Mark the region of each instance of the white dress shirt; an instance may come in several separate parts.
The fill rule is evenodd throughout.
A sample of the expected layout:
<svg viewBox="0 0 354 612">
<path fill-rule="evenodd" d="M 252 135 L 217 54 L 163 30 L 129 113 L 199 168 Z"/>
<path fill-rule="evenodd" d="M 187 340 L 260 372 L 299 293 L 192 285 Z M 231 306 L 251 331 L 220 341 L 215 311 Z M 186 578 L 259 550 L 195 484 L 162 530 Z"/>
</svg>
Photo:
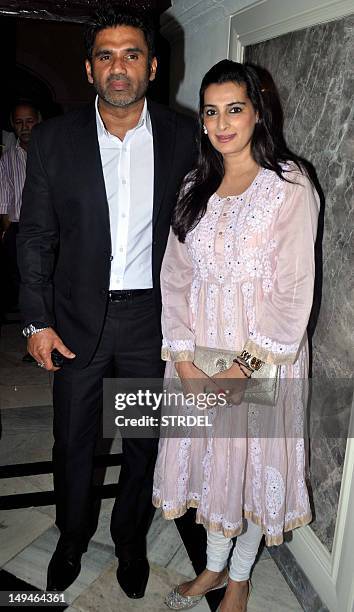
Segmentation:
<svg viewBox="0 0 354 612">
<path fill-rule="evenodd" d="M 135 128 L 128 131 L 123 141 L 106 130 L 98 109 L 98 100 L 96 97 L 96 118 L 98 139 L 109 211 L 113 261 L 111 267 L 110 290 L 135 289 L 144 289 L 153 287 L 152 272 L 152 229 L 154 174 L 153 140 L 151 122 L 146 100 L 138 123 Z"/>
</svg>

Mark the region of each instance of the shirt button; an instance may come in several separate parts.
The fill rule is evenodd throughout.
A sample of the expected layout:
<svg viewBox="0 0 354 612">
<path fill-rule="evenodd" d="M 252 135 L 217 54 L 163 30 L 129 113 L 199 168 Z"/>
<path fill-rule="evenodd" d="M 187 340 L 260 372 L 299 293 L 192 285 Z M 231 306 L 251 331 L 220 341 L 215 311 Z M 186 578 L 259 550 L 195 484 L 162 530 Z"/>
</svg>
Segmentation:
<svg viewBox="0 0 354 612">
<path fill-rule="evenodd" d="M 126 218 L 126 214 L 124 213 L 122 213 L 121 216 L 122 218 Z"/>
<path fill-rule="evenodd" d="M 224 212 L 223 215 L 224 217 L 227 216 L 227 213 Z"/>
<path fill-rule="evenodd" d="M 121 247 L 120 249 L 119 247 L 119 251 L 122 252 L 125 250 Z"/>
<path fill-rule="evenodd" d="M 220 236 L 224 233 L 221 231 L 219 231 L 218 234 Z"/>
<path fill-rule="evenodd" d="M 125 180 L 127 179 L 122 179 L 122 184 L 124 184 L 125 185 L 127 181 Z"/>
</svg>

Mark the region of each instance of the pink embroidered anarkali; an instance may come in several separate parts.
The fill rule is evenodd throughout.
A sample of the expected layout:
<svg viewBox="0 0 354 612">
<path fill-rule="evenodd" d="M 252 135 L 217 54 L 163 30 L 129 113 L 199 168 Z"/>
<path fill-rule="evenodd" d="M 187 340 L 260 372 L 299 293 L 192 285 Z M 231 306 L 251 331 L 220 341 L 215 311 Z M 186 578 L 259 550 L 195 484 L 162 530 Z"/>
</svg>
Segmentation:
<svg viewBox="0 0 354 612">
<path fill-rule="evenodd" d="M 197 520 L 210 530 L 221 531 L 229 538 L 242 532 L 244 516 L 261 526 L 268 546 L 283 542 L 283 532 L 311 522 L 311 514 L 305 478 L 306 470 L 304 440 L 301 427 L 306 399 L 306 386 L 300 383 L 308 377 L 308 350 L 306 329 L 312 305 L 314 280 L 314 251 L 319 205 L 318 198 L 309 180 L 296 169 L 285 174 L 292 183 L 281 180 L 273 171 L 262 168 L 248 189 L 241 195 L 221 198 L 215 193 L 209 200 L 206 214 L 188 235 L 183 245 L 171 231 L 161 273 L 163 312 L 163 358 L 167 361 L 166 380 L 175 376 L 174 361 L 193 360 L 195 345 L 239 352 L 244 348 L 265 362 L 281 365 L 281 380 L 297 379 L 300 385 L 282 393 L 277 408 L 278 419 L 293 419 L 299 435 L 288 437 L 261 437 L 253 423 L 263 418 L 257 405 L 247 405 L 246 434 L 241 437 L 220 438 L 210 435 L 203 438 L 161 438 L 155 472 L 153 500 L 154 505 L 162 508 L 165 518 L 170 519 L 180 516 L 190 507 L 197 507 Z"/>
</svg>

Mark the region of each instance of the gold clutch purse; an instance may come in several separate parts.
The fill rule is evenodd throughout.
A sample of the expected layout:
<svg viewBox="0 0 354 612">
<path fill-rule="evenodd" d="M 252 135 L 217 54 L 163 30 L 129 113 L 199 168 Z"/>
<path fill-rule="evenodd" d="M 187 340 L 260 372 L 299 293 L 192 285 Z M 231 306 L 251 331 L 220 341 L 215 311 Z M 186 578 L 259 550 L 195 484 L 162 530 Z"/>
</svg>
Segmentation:
<svg viewBox="0 0 354 612">
<path fill-rule="evenodd" d="M 260 404 L 268 406 L 273 406 L 276 404 L 279 392 L 280 370 L 279 366 L 271 364 L 264 364 L 258 371 L 254 371 L 251 378 L 248 382 L 244 394 L 243 401 L 247 403 Z M 196 366 L 210 377 L 229 368 L 232 364 L 237 352 L 203 347 L 196 347 L 195 351 L 194 362 Z"/>
</svg>

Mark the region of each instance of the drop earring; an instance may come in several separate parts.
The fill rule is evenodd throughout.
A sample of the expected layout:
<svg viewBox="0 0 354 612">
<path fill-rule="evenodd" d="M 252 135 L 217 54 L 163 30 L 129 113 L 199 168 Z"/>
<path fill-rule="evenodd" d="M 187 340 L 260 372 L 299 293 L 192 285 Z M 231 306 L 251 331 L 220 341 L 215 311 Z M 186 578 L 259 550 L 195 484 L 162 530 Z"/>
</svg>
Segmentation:
<svg viewBox="0 0 354 612">
<path fill-rule="evenodd" d="M 206 136 L 208 133 L 208 131 L 205 125 L 203 125 L 203 131 Z"/>
</svg>

